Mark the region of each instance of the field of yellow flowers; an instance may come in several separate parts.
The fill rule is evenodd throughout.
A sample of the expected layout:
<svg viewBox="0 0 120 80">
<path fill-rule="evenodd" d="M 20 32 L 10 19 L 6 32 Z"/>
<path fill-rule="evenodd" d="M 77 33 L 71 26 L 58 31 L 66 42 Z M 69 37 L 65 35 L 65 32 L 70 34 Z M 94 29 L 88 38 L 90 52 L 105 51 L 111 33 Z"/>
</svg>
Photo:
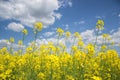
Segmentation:
<svg viewBox="0 0 120 80">
<path fill-rule="evenodd" d="M 90 44 L 84 44 L 84 42 L 82 38 L 78 32 L 74 32 L 74 38 L 78 40 L 77 45 L 73 44 L 70 51 L 68 53 L 66 50 L 67 46 L 65 44 L 59 43 L 59 39 L 64 35 L 66 39 L 70 37 L 71 33 L 69 31 L 65 32 L 60 28 L 57 29 L 56 32 L 58 35 L 58 39 L 57 44 L 50 42 L 47 44 L 36 46 L 36 40 L 39 32 L 42 31 L 42 23 L 40 22 L 36 22 L 34 26 L 34 31 L 35 39 L 32 44 L 31 46 L 27 46 L 25 50 L 22 46 L 18 51 L 14 51 L 12 45 L 14 43 L 14 39 L 12 36 L 8 42 L 12 44 L 10 48 L 4 47 L 0 49 L 0 80 L 120 80 L 120 58 L 117 51 L 113 49 L 110 48 L 110 46 L 114 46 L 114 44 L 112 41 L 111 45 L 107 46 L 108 45 L 104 42 L 101 46 L 97 44 L 99 33 L 100 30 L 101 32 L 104 28 L 104 21 L 102 20 L 98 20 L 96 24 L 96 37 L 95 42 L 94 44 L 88 43 Z M 22 39 L 18 41 L 18 45 L 23 46 L 25 38 L 29 32 L 25 29 L 22 30 L 23 35 Z M 106 41 L 110 41 L 111 39 L 108 34 L 103 34 L 103 39 Z M 100 48 L 100 50 L 97 49 L 98 45 Z"/>
</svg>

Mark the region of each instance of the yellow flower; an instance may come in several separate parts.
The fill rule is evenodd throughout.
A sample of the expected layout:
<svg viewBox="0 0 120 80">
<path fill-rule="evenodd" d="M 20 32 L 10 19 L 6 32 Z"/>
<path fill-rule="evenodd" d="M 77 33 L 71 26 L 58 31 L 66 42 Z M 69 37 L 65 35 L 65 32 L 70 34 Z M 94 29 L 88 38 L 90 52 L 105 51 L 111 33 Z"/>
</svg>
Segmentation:
<svg viewBox="0 0 120 80">
<path fill-rule="evenodd" d="M 20 45 L 24 44 L 23 43 L 22 40 L 19 40 L 18 43 Z"/>
<path fill-rule="evenodd" d="M 26 59 L 20 58 L 22 59 L 19 59 L 16 63 L 20 66 L 24 65 L 26 63 Z"/>
<path fill-rule="evenodd" d="M 14 38 L 12 37 L 10 37 L 10 42 L 13 43 L 14 43 Z"/>
<path fill-rule="evenodd" d="M 105 26 L 104 25 L 104 21 L 99 19 L 97 23 L 97 25 Z"/>
<path fill-rule="evenodd" d="M 76 80 L 70 75 L 66 75 L 66 80 Z"/>
<path fill-rule="evenodd" d="M 103 38 L 108 38 L 109 36 L 109 34 L 103 34 L 103 36 L 102 34 Z"/>
<path fill-rule="evenodd" d="M 37 70 L 41 69 L 40 68 L 40 65 L 36 65 L 35 68 Z"/>
<path fill-rule="evenodd" d="M 79 44 L 77 45 L 82 47 L 84 45 L 83 41 L 79 41 L 78 43 Z"/>
<path fill-rule="evenodd" d="M 113 58 L 114 57 L 118 58 L 118 55 L 116 51 L 114 50 L 108 50 L 107 53 L 108 58 Z"/>
<path fill-rule="evenodd" d="M 43 26 L 44 25 L 40 22 L 36 22 L 34 26 L 35 30 L 40 31 L 42 30 Z"/>
<path fill-rule="evenodd" d="M 6 80 L 7 75 L 6 75 L 3 73 L 0 74 L 0 79 L 2 80 Z"/>
<path fill-rule="evenodd" d="M 22 32 L 24 35 L 27 35 L 28 33 L 27 29 L 23 29 Z"/>
<path fill-rule="evenodd" d="M 102 78 L 101 77 L 93 76 L 92 79 L 97 80 L 102 80 Z"/>
<path fill-rule="evenodd" d="M 12 61 L 9 65 L 10 68 L 14 68 L 15 67 L 15 63 L 13 62 Z"/>
<path fill-rule="evenodd" d="M 75 35 L 73 36 L 78 38 L 80 36 L 79 32 L 75 32 L 74 34 Z"/>
<path fill-rule="evenodd" d="M 104 21 L 102 20 L 98 20 L 96 24 L 96 28 L 100 30 L 103 30 L 104 28 Z"/>
<path fill-rule="evenodd" d="M 33 50 L 33 48 L 31 47 L 27 47 L 26 50 L 26 52 L 32 52 Z"/>
<path fill-rule="evenodd" d="M 107 46 L 106 45 L 102 45 L 101 48 L 103 50 L 107 49 Z"/>
<path fill-rule="evenodd" d="M 6 70 L 5 74 L 8 75 L 13 71 L 11 69 L 7 69 L 9 70 Z"/>
<path fill-rule="evenodd" d="M 75 51 L 77 51 L 78 47 L 77 49 L 77 46 L 72 46 L 72 50 Z"/>
<path fill-rule="evenodd" d="M 40 72 L 38 75 L 39 80 L 45 80 L 45 76 L 44 73 Z"/>
<path fill-rule="evenodd" d="M 2 52 L 6 52 L 7 51 L 7 47 L 3 47 L 1 50 Z"/>
<path fill-rule="evenodd" d="M 0 65 L 0 71 L 4 71 L 5 66 L 1 64 Z"/>
<path fill-rule="evenodd" d="M 92 44 L 88 44 L 87 49 L 88 49 L 88 53 L 94 53 L 95 51 L 94 46 Z"/>
<path fill-rule="evenodd" d="M 67 38 L 70 37 L 71 33 L 68 31 L 67 30 L 66 35 Z"/>
<path fill-rule="evenodd" d="M 64 30 L 60 28 L 58 28 L 56 32 L 60 35 L 58 36 L 62 36 L 62 35 L 64 32 Z"/>
</svg>

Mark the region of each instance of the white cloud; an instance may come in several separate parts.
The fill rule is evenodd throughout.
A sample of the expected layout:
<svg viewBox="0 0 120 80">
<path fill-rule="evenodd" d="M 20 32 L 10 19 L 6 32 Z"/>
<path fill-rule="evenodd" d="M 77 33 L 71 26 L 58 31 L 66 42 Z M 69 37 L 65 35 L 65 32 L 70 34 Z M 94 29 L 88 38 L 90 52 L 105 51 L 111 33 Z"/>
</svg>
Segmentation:
<svg viewBox="0 0 120 80">
<path fill-rule="evenodd" d="M 83 32 L 80 33 L 80 35 L 81 35 L 83 40 L 86 46 L 88 43 L 93 43 L 94 45 L 95 41 L 95 37 L 96 38 L 94 30 L 93 29 L 91 30 L 87 30 Z M 63 42 L 61 43 L 66 44 L 67 48 L 68 53 L 69 52 L 71 48 L 71 47 L 73 44 L 74 42 L 74 45 L 77 45 L 77 40 L 78 42 L 77 38 L 75 41 L 74 34 L 75 33 L 71 34 L 70 38 L 68 39 L 64 39 L 66 38 L 62 37 L 59 39 L 59 43 Z M 53 37 L 50 37 L 46 39 L 45 38 L 37 39 L 36 43 L 37 41 L 37 45 L 48 44 L 48 42 L 53 42 L 56 46 L 57 42 L 57 39 L 58 41 L 57 36 Z M 120 28 L 119 27 L 118 31 L 114 32 L 109 36 L 112 37 L 113 40 L 111 40 L 115 42 L 115 46 L 118 46 L 118 43 L 120 43 L 120 34 L 119 36 L 120 32 Z M 97 44 L 100 45 L 104 42 L 103 41 L 102 35 L 99 35 L 98 37 Z"/>
<path fill-rule="evenodd" d="M 11 31 L 19 32 L 23 30 L 24 28 L 24 26 L 23 25 L 18 23 L 13 22 L 9 24 L 8 25 L 6 29 L 13 30 Z"/>
<path fill-rule="evenodd" d="M 112 38 L 115 43 L 115 44 L 119 44 L 120 42 L 120 28 L 119 26 L 118 30 L 111 35 Z"/>
<path fill-rule="evenodd" d="M 120 14 L 117 16 L 120 17 Z"/>
<path fill-rule="evenodd" d="M 66 31 L 67 30 L 69 29 L 69 24 L 64 24 L 62 25 Z"/>
<path fill-rule="evenodd" d="M 61 0 L 60 4 L 61 2 L 61 6 L 66 7 L 67 6 L 72 7 L 73 3 L 72 5 L 72 0 Z"/>
<path fill-rule="evenodd" d="M 1 9 L 0 14 L 1 18 L 6 19 L 13 19 L 21 22 L 22 24 L 27 25 L 31 27 L 32 27 L 34 22 L 39 21 L 41 21 L 44 25 L 44 27 L 46 27 L 53 24 L 54 23 L 56 19 L 60 19 L 62 15 L 60 13 L 56 13 L 56 11 L 60 8 L 62 4 L 61 5 L 59 0 L 12 0 L 6 1 L 2 0 L 2 1 L 0 0 L 0 11 Z"/>
<path fill-rule="evenodd" d="M 95 16 L 95 18 L 99 19 L 103 18 L 100 16 Z"/>
<path fill-rule="evenodd" d="M 59 19 L 63 16 L 59 13 L 55 13 L 54 16 L 58 19 Z"/>
<path fill-rule="evenodd" d="M 87 30 L 83 32 L 82 31 L 81 35 L 83 38 L 84 39 L 92 38 L 94 33 L 94 30 Z"/>
<path fill-rule="evenodd" d="M 95 43 L 95 39 L 96 37 L 95 33 L 93 29 L 89 30 L 87 30 L 83 32 L 80 33 L 80 36 L 81 34 L 83 41 L 86 43 L 84 44 L 93 43 L 94 44 Z M 118 28 L 118 31 L 112 33 L 111 32 L 110 37 L 113 39 L 111 40 L 115 42 L 115 46 L 119 45 L 117 44 L 120 43 L 120 28 Z M 65 41 L 64 37 L 60 38 L 59 41 L 59 42 L 66 43 L 67 40 L 67 44 L 70 46 L 71 46 L 74 44 L 72 43 L 77 44 L 76 42 L 78 41 L 76 39 L 74 43 L 74 34 L 75 33 L 71 34 L 70 38 L 66 40 Z M 43 38 L 38 41 L 40 45 L 41 44 L 46 44 L 51 41 L 52 42 L 56 44 L 57 42 L 57 36 L 53 37 L 51 39 L 51 37 L 46 39 L 44 38 Z M 99 35 L 98 37 L 97 44 L 102 44 L 103 43 L 103 39 L 102 35 Z"/>
<path fill-rule="evenodd" d="M 94 36 L 94 30 L 87 30 L 83 32 L 82 31 L 81 35 L 86 44 L 89 43 L 93 43 L 95 37 Z"/>
<path fill-rule="evenodd" d="M 8 45 L 10 44 L 4 39 L 1 39 L 3 40 L 0 40 L 0 48 L 4 47 L 8 47 L 6 46 Z"/>
<path fill-rule="evenodd" d="M 10 43 L 6 40 L 5 39 L 1 39 L 0 42 L 0 48 L 7 47 L 9 49 L 11 47 L 11 43 Z M 21 46 L 15 43 L 13 43 L 12 46 L 13 49 L 16 50 L 17 50 L 21 48 L 26 46 Z"/>
<path fill-rule="evenodd" d="M 55 32 L 47 32 L 43 34 L 45 37 L 49 37 L 53 35 Z"/>
<path fill-rule="evenodd" d="M 54 27 L 50 29 L 56 31 L 57 29 L 58 28 Z"/>
<path fill-rule="evenodd" d="M 97 19 L 105 19 L 106 18 L 105 14 L 101 15 L 102 16 L 98 15 L 94 17 Z"/>
<path fill-rule="evenodd" d="M 72 6 L 72 2 L 70 1 L 69 0 L 68 4 L 71 8 Z"/>
<path fill-rule="evenodd" d="M 37 46 L 44 44 L 48 44 L 48 42 L 52 42 L 56 44 L 57 40 L 56 38 L 49 38 L 47 39 L 43 38 L 41 39 L 37 39 L 36 41 L 36 45 L 39 45 Z M 31 42 L 29 43 L 27 44 L 30 45 L 31 45 L 32 42 Z"/>
<path fill-rule="evenodd" d="M 96 36 L 94 34 L 94 30 L 87 30 L 83 32 L 82 31 L 81 35 L 83 38 L 83 40 L 87 43 L 94 43 L 95 41 Z M 120 26 L 116 32 L 113 30 L 110 31 L 111 35 L 110 33 L 110 37 L 112 38 L 112 41 L 114 41 L 116 47 L 120 42 Z M 98 44 L 101 44 L 103 40 L 102 35 L 99 35 L 98 38 L 98 42 L 97 40 Z"/>
<path fill-rule="evenodd" d="M 85 22 L 86 21 L 82 21 L 78 22 L 78 24 L 84 24 Z"/>
<path fill-rule="evenodd" d="M 84 24 L 85 24 L 85 21 L 81 20 L 82 21 L 74 22 L 75 25 Z"/>
<path fill-rule="evenodd" d="M 112 34 L 115 30 L 113 29 L 109 32 Z"/>
<path fill-rule="evenodd" d="M 67 23 L 65 26 L 65 30 L 68 30 L 69 29 L 69 25 Z"/>
</svg>

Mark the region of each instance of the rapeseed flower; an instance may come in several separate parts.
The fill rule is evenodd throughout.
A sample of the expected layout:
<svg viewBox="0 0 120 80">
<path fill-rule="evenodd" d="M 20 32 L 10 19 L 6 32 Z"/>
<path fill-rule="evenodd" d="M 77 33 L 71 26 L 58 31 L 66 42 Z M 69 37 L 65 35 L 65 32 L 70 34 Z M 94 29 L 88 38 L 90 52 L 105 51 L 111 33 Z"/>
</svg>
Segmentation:
<svg viewBox="0 0 120 80">
<path fill-rule="evenodd" d="M 57 31 L 56 31 L 58 34 L 58 42 L 57 46 L 54 42 L 48 42 L 48 43 L 35 46 L 36 50 L 34 50 L 34 48 L 35 42 L 33 41 L 30 46 L 27 46 L 23 52 L 23 56 L 18 53 L 21 52 L 21 49 L 14 51 L 12 55 L 10 50 L 9 52 L 9 46 L 5 46 L 2 48 L 0 48 L 0 80 L 65 80 L 63 79 L 70 80 L 115 80 L 119 80 L 120 78 L 119 74 L 120 72 L 120 58 L 119 54 L 115 49 L 111 49 L 111 45 L 107 44 L 102 44 L 97 46 L 97 48 L 95 48 L 94 44 L 89 43 L 87 44 L 83 44 L 85 43 L 81 36 L 80 36 L 79 32 L 75 32 L 73 36 L 74 36 L 74 45 L 59 43 L 59 39 L 61 38 L 65 31 L 60 28 L 59 27 Z M 41 31 L 42 29 L 41 24 L 38 23 L 35 25 L 40 27 L 36 27 L 36 31 L 35 35 L 37 35 L 38 31 Z M 109 40 L 110 36 L 107 34 L 103 34 L 103 40 L 108 41 L 109 41 L 110 44 L 112 40 L 111 41 Z M 97 24 L 96 25 L 104 27 L 104 23 L 102 20 L 98 20 Z M 70 37 L 71 34 L 68 30 L 65 35 L 65 37 Z M 23 40 L 19 40 L 18 43 L 19 45 L 23 45 L 23 42 L 24 38 L 23 36 Z M 12 44 L 14 43 L 14 38 L 12 38 L 8 41 Z M 69 46 L 71 47 L 68 52 L 65 47 Z M 26 32 L 24 32 L 23 35 L 24 37 Z M 101 29 L 101 27 L 98 27 L 98 29 Z M 114 46 L 113 44 L 112 47 Z"/>
<path fill-rule="evenodd" d="M 64 30 L 60 28 L 59 27 L 56 31 L 60 37 L 61 36 L 62 36 L 64 32 Z"/>
<path fill-rule="evenodd" d="M 22 32 L 24 35 L 27 35 L 28 33 L 27 29 L 23 29 Z"/>
<path fill-rule="evenodd" d="M 34 26 L 34 29 L 38 31 L 41 31 L 43 27 L 43 24 L 40 22 L 36 22 Z"/>
<path fill-rule="evenodd" d="M 14 38 L 12 37 L 11 36 L 9 41 L 12 43 L 14 43 Z"/>
<path fill-rule="evenodd" d="M 66 35 L 67 38 L 70 37 L 71 33 L 68 31 L 67 30 Z"/>
</svg>

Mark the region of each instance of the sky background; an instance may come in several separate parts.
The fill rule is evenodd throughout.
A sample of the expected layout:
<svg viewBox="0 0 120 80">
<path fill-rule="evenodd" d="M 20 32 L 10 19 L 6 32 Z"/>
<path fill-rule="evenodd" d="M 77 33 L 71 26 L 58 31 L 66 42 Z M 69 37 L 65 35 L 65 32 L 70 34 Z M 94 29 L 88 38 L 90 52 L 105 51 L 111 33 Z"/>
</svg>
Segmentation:
<svg viewBox="0 0 120 80">
<path fill-rule="evenodd" d="M 21 30 L 25 28 L 28 29 L 28 33 L 29 33 L 26 37 L 25 41 L 25 45 L 29 45 L 34 39 L 33 29 L 35 21 L 39 21 L 43 23 L 44 27 L 43 29 L 39 34 L 37 41 L 39 44 L 48 43 L 46 42 L 51 41 L 55 42 L 56 40 L 56 34 L 55 32 L 58 27 L 59 27 L 67 31 L 69 30 L 72 34 L 77 31 L 78 32 L 80 33 L 84 40 L 86 44 L 89 42 L 91 42 L 91 44 L 94 40 L 94 32 L 96 23 L 98 19 L 100 19 L 104 20 L 105 24 L 104 27 L 105 29 L 101 32 L 106 33 L 108 33 L 112 37 L 116 47 L 117 47 L 119 42 L 120 42 L 120 0 L 0 0 L 0 45 L 3 46 L 8 44 L 4 41 L 12 37 L 16 38 L 15 39 L 15 45 L 17 45 L 17 41 L 21 39 L 22 39 L 22 35 Z M 71 35 L 70 41 L 72 44 L 72 37 Z M 62 38 L 61 37 L 61 41 L 64 42 L 64 39 Z M 99 39 L 99 43 L 101 42 Z M 101 38 L 101 36 L 98 37 Z"/>
</svg>

